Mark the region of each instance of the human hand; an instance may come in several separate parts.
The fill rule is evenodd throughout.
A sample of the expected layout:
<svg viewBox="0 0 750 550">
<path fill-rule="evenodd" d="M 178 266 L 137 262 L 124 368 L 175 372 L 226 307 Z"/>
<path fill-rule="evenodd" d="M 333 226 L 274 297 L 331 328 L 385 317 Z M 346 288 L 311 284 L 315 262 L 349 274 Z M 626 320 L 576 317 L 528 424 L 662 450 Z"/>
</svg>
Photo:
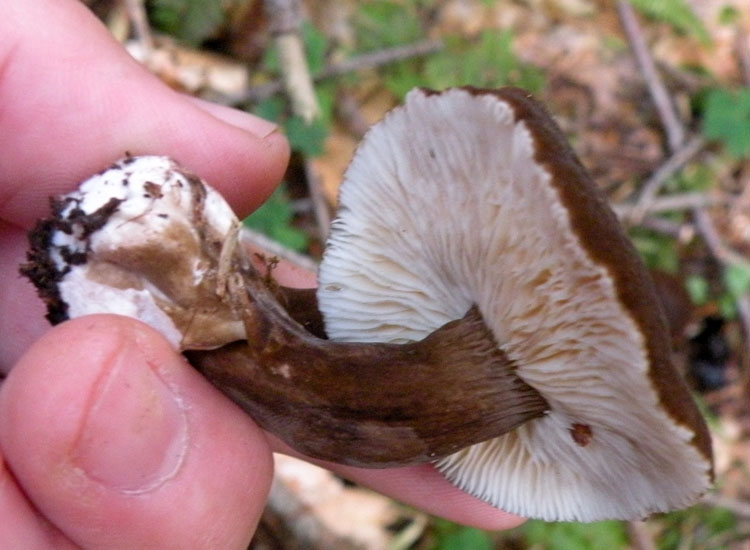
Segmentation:
<svg viewBox="0 0 750 550">
<path fill-rule="evenodd" d="M 288 157 L 288 145 L 272 124 L 248 115 L 188 98 L 172 91 L 134 62 L 80 3 L 73 0 L 0 0 L 4 17 L 0 27 L 0 242 L 0 369 L 11 373 L 0 387 L 0 548 L 127 548 L 140 547 L 243 548 L 261 515 L 272 472 L 271 452 L 284 447 L 262 431 L 247 416 L 192 369 L 158 334 L 136 321 L 111 315 L 79 318 L 51 329 L 43 318 L 44 308 L 30 284 L 18 276 L 18 266 L 24 259 L 27 232 L 38 218 L 48 214 L 47 197 L 69 191 L 80 181 L 128 152 L 170 155 L 217 187 L 241 216 L 260 205 L 280 179 Z M 520 521 L 457 490 L 429 466 L 374 471 L 327 465 L 342 475 L 427 511 L 465 523 L 495 529 L 510 527 Z M 312 274 L 283 270 L 282 282 L 294 286 L 313 286 Z"/>
</svg>

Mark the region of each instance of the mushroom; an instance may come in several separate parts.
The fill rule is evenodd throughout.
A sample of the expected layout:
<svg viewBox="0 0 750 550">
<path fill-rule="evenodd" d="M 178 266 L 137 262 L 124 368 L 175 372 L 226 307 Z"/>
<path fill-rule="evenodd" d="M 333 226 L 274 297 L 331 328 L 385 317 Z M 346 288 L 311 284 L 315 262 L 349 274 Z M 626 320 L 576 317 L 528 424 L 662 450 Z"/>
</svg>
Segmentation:
<svg viewBox="0 0 750 550">
<path fill-rule="evenodd" d="M 32 247 L 22 271 L 36 284 L 48 307 L 48 319 L 54 323 L 92 313 L 114 313 L 138 318 L 160 330 L 178 350 L 186 351 L 192 363 L 213 383 L 247 410 L 259 424 L 308 456 L 358 466 L 383 467 L 431 461 L 510 430 L 545 412 L 548 406 L 540 394 L 514 374 L 516 366 L 509 361 L 486 328 L 476 308 L 469 307 L 458 319 L 444 324 L 420 342 L 401 344 L 352 344 L 317 338 L 291 317 L 278 301 L 285 303 L 296 318 L 309 322 L 314 293 L 278 288 L 258 272 L 237 242 L 237 219 L 216 191 L 166 157 L 128 157 L 86 181 L 74 192 L 53 200 L 53 218 L 40 221 L 31 238 Z"/>
<path fill-rule="evenodd" d="M 550 407 L 547 413 L 506 434 L 459 451 L 435 463 L 447 478 L 468 492 L 499 507 L 521 515 L 552 520 L 593 521 L 608 518 L 630 519 L 689 505 L 710 486 L 712 479 L 711 438 L 683 380 L 671 363 L 669 334 L 648 274 L 605 199 L 578 160 L 549 114 L 523 90 L 508 88 L 496 91 L 461 88 L 438 93 L 416 89 L 366 135 L 345 175 L 339 198 L 339 208 L 319 271 L 319 305 L 329 337 L 337 341 L 402 342 L 418 340 L 475 304 L 501 349 L 517 367 L 516 374 L 542 394 Z"/>
<path fill-rule="evenodd" d="M 432 461 L 458 487 L 509 512 L 551 520 L 633 519 L 692 504 L 712 483 L 710 436 L 684 382 L 671 364 L 668 333 L 648 275 L 611 210 L 546 111 L 520 89 L 492 91 L 457 87 L 440 93 L 416 89 L 365 136 L 346 174 L 340 192 L 340 206 L 320 268 L 317 297 L 310 291 L 285 290 L 260 273 L 237 240 L 237 222 L 215 192 L 194 175 L 164 157 L 129 157 L 83 184 L 79 190 L 54 202 L 54 216 L 32 232 L 32 249 L 23 270 L 40 289 L 53 321 L 95 311 L 124 313 L 155 323 L 204 375 L 270 431 L 307 456 L 360 466 L 383 467 Z"/>
</svg>

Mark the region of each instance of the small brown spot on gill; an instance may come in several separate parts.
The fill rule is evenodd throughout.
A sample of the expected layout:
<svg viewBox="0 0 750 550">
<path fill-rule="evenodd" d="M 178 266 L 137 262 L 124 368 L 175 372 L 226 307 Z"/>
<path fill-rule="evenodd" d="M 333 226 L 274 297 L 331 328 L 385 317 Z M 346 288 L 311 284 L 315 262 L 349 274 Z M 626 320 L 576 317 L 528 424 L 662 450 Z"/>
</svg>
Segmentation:
<svg viewBox="0 0 750 550">
<path fill-rule="evenodd" d="M 591 442 L 593 435 L 592 430 L 590 426 L 586 424 L 574 423 L 569 430 L 572 437 L 576 444 L 582 447 L 587 446 Z"/>
</svg>

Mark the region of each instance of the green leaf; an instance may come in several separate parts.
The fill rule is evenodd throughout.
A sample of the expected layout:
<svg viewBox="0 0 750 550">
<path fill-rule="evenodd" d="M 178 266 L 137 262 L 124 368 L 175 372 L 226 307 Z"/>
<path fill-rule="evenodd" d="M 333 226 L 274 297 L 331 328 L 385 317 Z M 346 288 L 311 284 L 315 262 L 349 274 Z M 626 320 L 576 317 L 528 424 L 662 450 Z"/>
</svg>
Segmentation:
<svg viewBox="0 0 750 550">
<path fill-rule="evenodd" d="M 286 102 L 282 96 L 273 96 L 258 103 L 254 106 L 253 111 L 254 114 L 262 118 L 279 123 L 282 121 L 285 112 Z"/>
<path fill-rule="evenodd" d="M 493 544 L 491 537 L 485 532 L 479 529 L 462 526 L 446 520 L 435 518 L 433 524 L 435 539 L 435 544 L 431 547 L 435 550 L 492 550 Z"/>
<path fill-rule="evenodd" d="M 576 523 L 551 523 L 539 521 L 530 521 L 522 527 L 529 546 L 539 550 L 623 550 L 628 548 L 627 535 L 623 523 L 616 521 L 606 521 L 586 524 Z"/>
<path fill-rule="evenodd" d="M 736 536 L 737 522 L 736 516 L 728 510 L 718 507 L 698 505 L 662 516 L 660 522 L 661 532 L 658 536 L 659 550 L 680 550 L 686 547 L 685 540 L 685 533 L 690 533 L 690 543 L 689 548 L 698 549 L 720 549 L 732 547 L 725 542 Z M 699 406 L 702 404 L 698 399 Z"/>
<path fill-rule="evenodd" d="M 493 546 L 492 541 L 488 534 L 476 528 L 472 528 L 464 527 L 454 532 L 444 535 L 436 546 L 436 550 L 492 550 Z"/>
<path fill-rule="evenodd" d="M 288 140 L 292 149 L 308 156 L 320 156 L 324 151 L 324 145 L 328 132 L 328 128 L 323 120 L 317 119 L 308 124 L 300 117 L 295 115 L 291 117 L 285 122 L 284 126 Z"/>
<path fill-rule="evenodd" d="M 736 157 L 742 157 L 750 154 L 750 88 L 745 88 L 735 93 L 724 89 L 715 89 L 708 93 L 705 105 L 703 131 L 707 138 L 723 141 L 730 153 Z"/>
<path fill-rule="evenodd" d="M 425 80 L 423 75 L 411 65 L 405 62 L 393 65 L 387 69 L 384 78 L 386 88 L 400 100 L 412 89 L 416 87 L 425 86 Z"/>
<path fill-rule="evenodd" d="M 479 40 L 473 42 L 457 37 L 446 39 L 446 49 L 426 60 L 424 71 L 425 81 L 422 85 L 438 89 L 460 85 L 471 85 L 489 88 L 512 84 L 537 92 L 542 88 L 544 79 L 540 70 L 520 60 L 513 49 L 514 36 L 511 31 L 486 30 L 480 35 Z"/>
<path fill-rule="evenodd" d="M 653 232 L 649 230 L 637 227 L 633 227 L 629 232 L 632 241 L 644 261 L 649 268 L 665 271 L 668 273 L 675 273 L 678 269 L 680 260 L 674 240 L 667 236 Z"/>
<path fill-rule="evenodd" d="M 715 171 L 710 165 L 702 163 L 694 163 L 687 166 L 666 182 L 663 188 L 666 193 L 695 192 L 706 191 L 715 185 L 717 178 Z"/>
<path fill-rule="evenodd" d="M 423 38 L 424 34 L 415 4 L 411 2 L 401 2 L 389 0 L 374 0 L 360 4 L 352 19 L 358 52 L 374 51 L 388 47 L 406 44 Z"/>
<path fill-rule="evenodd" d="M 327 55 L 329 46 L 327 37 L 313 25 L 306 20 L 302 25 L 302 36 L 307 58 L 310 73 L 314 76 L 318 74 L 325 68 L 327 61 Z"/>
<path fill-rule="evenodd" d="M 335 116 L 335 110 L 338 97 L 338 87 L 337 83 L 330 81 L 321 83 L 316 85 L 315 90 L 321 113 L 321 118 L 326 128 L 326 136 L 328 133 L 328 129 L 333 123 Z"/>
<path fill-rule="evenodd" d="M 151 20 L 158 29 L 173 35 L 185 42 L 194 45 L 199 44 L 216 33 L 224 22 L 228 11 L 234 2 L 230 0 L 151 0 L 149 14 Z"/>
<path fill-rule="evenodd" d="M 704 277 L 696 275 L 689 275 L 685 282 L 685 286 L 693 304 L 700 306 L 705 304 L 708 302 L 710 289 L 708 281 Z"/>
<path fill-rule="evenodd" d="M 245 225 L 264 234 L 279 243 L 295 251 L 302 251 L 307 248 L 309 240 L 307 234 L 292 225 L 294 215 L 284 188 L 280 187 L 262 206 L 244 220 Z"/>
<path fill-rule="evenodd" d="M 736 24 L 740 21 L 741 17 L 741 12 L 734 6 L 726 5 L 722 6 L 719 12 L 718 19 L 719 23 L 723 25 L 732 25 Z"/>
<path fill-rule="evenodd" d="M 734 297 L 728 292 L 723 294 L 717 300 L 720 316 L 726 319 L 735 319 L 738 313 L 736 301 Z"/>
<path fill-rule="evenodd" d="M 686 0 L 630 0 L 631 4 L 645 15 L 657 21 L 661 21 L 669 24 L 679 31 L 698 38 L 702 43 L 708 45 L 711 41 L 710 36 L 705 26 L 701 20 L 695 13 L 692 8 Z"/>
<path fill-rule="evenodd" d="M 745 295 L 750 289 L 750 268 L 736 263 L 728 265 L 724 272 L 723 277 L 724 283 L 729 293 L 735 300 Z"/>
<path fill-rule="evenodd" d="M 441 89 L 451 86 L 470 85 L 481 87 L 495 87 L 512 84 L 537 92 L 542 88 L 544 80 L 542 72 L 528 64 L 521 62 L 513 49 L 513 34 L 509 31 L 487 30 L 477 40 L 468 40 L 461 37 L 445 37 L 445 51 L 422 58 L 413 59 L 391 64 L 382 69 L 386 86 L 396 97 L 402 97 L 412 88 L 420 86 Z M 401 2 L 385 0 L 362 2 L 353 19 L 358 52 L 371 51 L 415 42 L 425 37 L 420 10 L 430 12 L 429 2 Z"/>
<path fill-rule="evenodd" d="M 329 46 L 327 37 L 312 24 L 308 21 L 304 21 L 301 26 L 301 33 L 308 67 L 312 76 L 319 74 L 325 67 L 327 63 L 327 55 Z M 274 42 L 265 52 L 261 63 L 264 70 L 277 75 L 281 73 L 281 64 L 278 49 Z"/>
</svg>

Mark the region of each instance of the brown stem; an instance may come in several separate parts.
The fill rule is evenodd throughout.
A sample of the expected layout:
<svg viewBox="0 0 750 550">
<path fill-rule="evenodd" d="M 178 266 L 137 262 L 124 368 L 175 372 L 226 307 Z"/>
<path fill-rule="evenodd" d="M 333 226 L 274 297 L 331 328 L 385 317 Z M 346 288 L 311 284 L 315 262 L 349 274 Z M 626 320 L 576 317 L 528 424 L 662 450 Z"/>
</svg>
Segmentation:
<svg viewBox="0 0 750 550">
<path fill-rule="evenodd" d="M 277 298 L 282 306 L 293 320 L 300 324 L 309 333 L 318 338 L 327 339 L 323 317 L 317 305 L 316 289 L 312 288 L 304 289 L 300 289 L 280 286 L 277 290 Z"/>
<path fill-rule="evenodd" d="M 475 306 L 463 318 L 446 324 L 421 341 L 402 345 L 333 342 L 317 338 L 308 333 L 281 308 L 254 270 L 244 265 L 242 288 L 235 287 L 231 294 L 242 304 L 248 341 L 234 343 L 217 350 L 186 352 L 190 362 L 221 390 L 245 409 L 259 424 L 302 453 L 315 458 L 364 467 L 385 467 L 431 461 L 473 444 L 498 436 L 549 410 L 544 398 L 515 374 L 516 367 L 498 347 Z"/>
</svg>

